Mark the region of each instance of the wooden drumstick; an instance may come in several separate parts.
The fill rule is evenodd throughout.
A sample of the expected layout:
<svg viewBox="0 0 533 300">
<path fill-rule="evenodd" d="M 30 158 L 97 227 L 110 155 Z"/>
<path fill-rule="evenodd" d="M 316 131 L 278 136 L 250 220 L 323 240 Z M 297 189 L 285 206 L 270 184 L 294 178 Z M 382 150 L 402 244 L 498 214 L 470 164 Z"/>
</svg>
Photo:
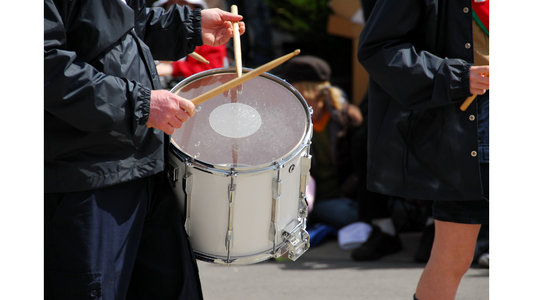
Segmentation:
<svg viewBox="0 0 533 300">
<path fill-rule="evenodd" d="M 477 94 L 475 94 L 471 96 L 466 99 L 460 107 L 461 111 L 465 111 L 477 96 Z"/>
<path fill-rule="evenodd" d="M 191 100 L 195 106 L 215 96 L 224 92 L 266 72 L 278 66 L 289 59 L 299 54 L 300 50 L 298 49 L 293 52 L 285 55 L 263 65 L 251 71 L 240 77 L 235 78 L 195 98 Z"/>
<path fill-rule="evenodd" d="M 188 55 L 199 61 L 207 64 L 211 63 L 199 54 L 195 52 L 193 52 Z"/>
<path fill-rule="evenodd" d="M 234 22 L 233 25 L 233 36 L 234 52 L 234 56 L 237 74 L 238 78 L 242 76 L 242 65 L 241 46 L 240 39 L 239 26 L 239 22 Z M 238 14 L 238 9 L 236 5 L 232 5 L 231 8 L 231 13 L 234 14 Z"/>
</svg>

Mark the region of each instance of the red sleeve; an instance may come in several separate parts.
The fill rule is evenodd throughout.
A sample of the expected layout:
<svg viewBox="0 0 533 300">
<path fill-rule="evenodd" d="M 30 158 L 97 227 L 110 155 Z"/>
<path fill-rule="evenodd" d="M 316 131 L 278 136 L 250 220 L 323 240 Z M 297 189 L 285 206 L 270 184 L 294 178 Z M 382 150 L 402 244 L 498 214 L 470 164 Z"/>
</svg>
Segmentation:
<svg viewBox="0 0 533 300">
<path fill-rule="evenodd" d="M 185 60 L 176 61 L 172 63 L 173 69 L 172 77 L 188 77 L 199 72 L 211 69 L 224 67 L 224 62 L 226 58 L 226 49 L 225 45 L 218 46 L 214 47 L 206 45 L 196 47 L 195 52 L 203 57 L 211 63 L 207 64 L 200 62 L 193 58 L 188 55 Z"/>
</svg>

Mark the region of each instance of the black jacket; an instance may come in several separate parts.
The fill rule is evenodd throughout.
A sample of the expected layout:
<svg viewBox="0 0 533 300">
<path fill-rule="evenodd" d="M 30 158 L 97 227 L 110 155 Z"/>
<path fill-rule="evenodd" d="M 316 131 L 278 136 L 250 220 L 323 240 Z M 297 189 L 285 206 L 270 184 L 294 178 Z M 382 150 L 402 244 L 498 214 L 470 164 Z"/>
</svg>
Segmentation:
<svg viewBox="0 0 533 300">
<path fill-rule="evenodd" d="M 120 0 L 45 0 L 44 13 L 44 160 L 45 192 L 71 192 L 99 188 L 151 175 L 164 170 L 165 141 L 166 137 L 162 131 L 147 128 L 145 124 L 148 118 L 151 90 L 161 88 L 153 59 L 176 60 L 193 51 L 194 47 L 202 44 L 200 16 L 200 10 L 192 11 L 186 7 L 176 7 L 167 13 L 161 8 L 147 9 L 143 0 L 128 0 L 128 6 Z"/>
<path fill-rule="evenodd" d="M 469 95 L 469 70 L 473 62 L 473 45 L 471 0 L 378 0 L 360 37 L 358 59 L 370 75 L 369 90 L 368 188 L 373 191 L 408 198 L 442 200 L 477 200 L 482 198 L 482 190 L 479 172 L 477 132 L 477 111 L 475 102 L 464 112 L 458 108 Z"/>
</svg>

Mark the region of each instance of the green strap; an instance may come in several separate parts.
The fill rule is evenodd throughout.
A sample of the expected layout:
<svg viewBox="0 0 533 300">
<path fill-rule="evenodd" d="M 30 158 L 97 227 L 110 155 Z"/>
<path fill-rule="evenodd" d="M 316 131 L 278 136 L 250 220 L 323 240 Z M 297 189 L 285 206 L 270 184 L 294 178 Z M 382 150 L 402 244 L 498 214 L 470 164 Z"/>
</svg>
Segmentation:
<svg viewBox="0 0 533 300">
<path fill-rule="evenodd" d="M 487 30 L 485 26 L 481 21 L 477 15 L 474 10 L 472 10 L 473 12 L 473 17 L 476 22 L 484 32 L 488 35 L 489 35 L 489 31 Z"/>
</svg>

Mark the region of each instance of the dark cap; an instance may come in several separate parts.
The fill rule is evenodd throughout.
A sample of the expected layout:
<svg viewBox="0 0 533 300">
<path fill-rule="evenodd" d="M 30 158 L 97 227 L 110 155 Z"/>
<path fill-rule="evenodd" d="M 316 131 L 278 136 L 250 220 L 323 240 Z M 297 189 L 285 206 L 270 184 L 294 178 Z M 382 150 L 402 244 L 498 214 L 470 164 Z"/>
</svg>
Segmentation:
<svg viewBox="0 0 533 300">
<path fill-rule="evenodd" d="M 283 71 L 282 78 L 289 82 L 310 81 L 319 81 L 317 82 L 329 81 L 330 77 L 331 71 L 329 64 L 325 61 L 317 57 L 313 56 L 297 56 L 292 58 L 286 62 Z"/>
</svg>

